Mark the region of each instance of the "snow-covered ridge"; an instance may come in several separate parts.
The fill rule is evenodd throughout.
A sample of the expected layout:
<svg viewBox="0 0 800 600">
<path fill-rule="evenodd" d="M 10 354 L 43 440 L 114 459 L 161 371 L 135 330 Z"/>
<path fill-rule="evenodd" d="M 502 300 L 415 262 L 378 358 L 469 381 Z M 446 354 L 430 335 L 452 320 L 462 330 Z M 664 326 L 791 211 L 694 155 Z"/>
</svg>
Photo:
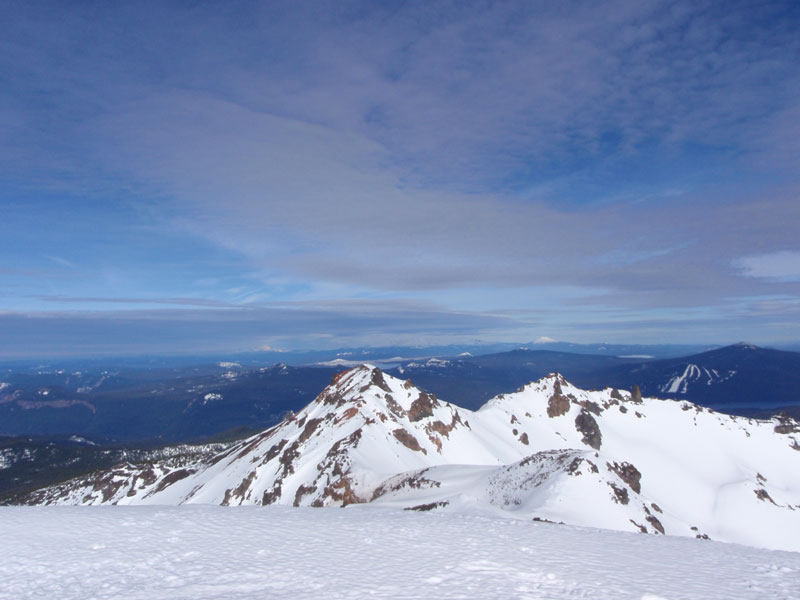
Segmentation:
<svg viewBox="0 0 800 600">
<path fill-rule="evenodd" d="M 281 504 L 299 506 L 341 506 L 370 503 L 408 509 L 478 512 L 615 529 L 711 538 L 776 548 L 800 550 L 800 425 L 792 420 L 758 421 L 719 414 L 686 402 L 642 398 L 637 389 L 589 391 L 578 389 L 554 373 L 513 393 L 499 396 L 474 412 L 447 403 L 367 364 L 339 374 L 313 402 L 275 427 L 236 444 L 214 456 L 186 463 L 164 460 L 145 465 L 127 465 L 41 490 L 28 497 L 31 504 Z"/>
</svg>

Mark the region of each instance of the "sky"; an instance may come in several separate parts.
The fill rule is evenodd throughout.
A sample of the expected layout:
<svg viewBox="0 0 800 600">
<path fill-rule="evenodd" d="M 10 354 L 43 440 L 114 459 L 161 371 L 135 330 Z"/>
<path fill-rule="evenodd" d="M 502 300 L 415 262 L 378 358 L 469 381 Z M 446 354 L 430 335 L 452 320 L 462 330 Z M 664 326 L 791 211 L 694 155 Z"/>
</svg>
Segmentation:
<svg viewBox="0 0 800 600">
<path fill-rule="evenodd" d="M 0 357 L 235 351 L 535 340 L 542 336 L 575 342 L 776 344 L 800 341 L 800 7 L 797 2 L 438 2 L 0 2 Z"/>
</svg>

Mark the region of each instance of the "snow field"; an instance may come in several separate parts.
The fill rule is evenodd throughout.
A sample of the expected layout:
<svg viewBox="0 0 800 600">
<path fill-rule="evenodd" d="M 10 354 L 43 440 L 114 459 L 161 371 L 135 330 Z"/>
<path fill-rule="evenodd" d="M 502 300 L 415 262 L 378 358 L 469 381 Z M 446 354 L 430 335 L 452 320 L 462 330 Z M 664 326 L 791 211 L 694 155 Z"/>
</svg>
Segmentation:
<svg viewBox="0 0 800 600">
<path fill-rule="evenodd" d="M 74 599 L 180 600 L 253 599 L 472 598 L 663 600 L 759 599 L 784 600 L 800 598 L 800 553 L 773 551 L 686 538 L 645 535 L 466 514 L 397 511 L 368 505 L 345 508 L 233 507 L 201 506 L 4 507 L 0 511 L 0 600 L 45 598 Z"/>
</svg>

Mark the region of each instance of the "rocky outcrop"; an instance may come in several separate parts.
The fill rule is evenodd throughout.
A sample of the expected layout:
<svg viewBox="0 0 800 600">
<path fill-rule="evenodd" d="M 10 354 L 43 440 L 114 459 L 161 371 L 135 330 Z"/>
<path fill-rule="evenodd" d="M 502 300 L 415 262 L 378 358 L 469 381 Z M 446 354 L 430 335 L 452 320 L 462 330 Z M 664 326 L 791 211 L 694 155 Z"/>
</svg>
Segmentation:
<svg viewBox="0 0 800 600">
<path fill-rule="evenodd" d="M 570 400 L 562 391 L 560 380 L 557 379 L 554 383 L 553 388 L 553 392 L 548 401 L 547 412 L 548 417 L 552 418 L 564 415 L 569 411 L 570 405 Z"/>
<path fill-rule="evenodd" d="M 616 462 L 612 463 L 607 463 L 607 468 L 613 472 L 633 490 L 637 494 L 641 492 L 641 486 L 640 482 L 641 478 L 641 474 L 635 466 L 626 462 L 619 463 Z"/>
<path fill-rule="evenodd" d="M 600 449 L 602 442 L 602 435 L 596 420 L 587 410 L 582 409 L 575 420 L 575 427 L 583 436 L 581 441 L 586 444 L 595 449 Z"/>
</svg>

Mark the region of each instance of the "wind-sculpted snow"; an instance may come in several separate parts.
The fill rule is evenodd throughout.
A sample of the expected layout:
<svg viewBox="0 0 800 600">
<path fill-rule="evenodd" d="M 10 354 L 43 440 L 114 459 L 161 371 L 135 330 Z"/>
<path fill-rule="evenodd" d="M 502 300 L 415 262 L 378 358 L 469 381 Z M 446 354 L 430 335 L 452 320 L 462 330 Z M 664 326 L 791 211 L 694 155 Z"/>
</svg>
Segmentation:
<svg viewBox="0 0 800 600">
<path fill-rule="evenodd" d="M 658 534 L 670 534 L 736 542 L 779 549 L 800 550 L 800 426 L 790 419 L 762 421 L 727 416 L 684 402 L 658 400 L 620 390 L 583 391 L 556 374 L 494 399 L 475 412 L 456 407 L 367 365 L 340 373 L 311 404 L 276 427 L 236 444 L 211 458 L 189 463 L 165 460 L 145 465 L 127 465 L 38 491 L 26 499 L 32 504 L 279 504 L 299 506 L 343 506 L 368 503 L 408 509 L 481 513 Z"/>
<path fill-rule="evenodd" d="M 274 600 L 392 598 L 480 599 L 705 600 L 795 600 L 800 589 L 800 555 L 692 539 L 644 535 L 472 515 L 391 511 L 360 505 L 343 510 L 273 507 L 0 507 L 0 599 L 125 600 Z"/>
</svg>

